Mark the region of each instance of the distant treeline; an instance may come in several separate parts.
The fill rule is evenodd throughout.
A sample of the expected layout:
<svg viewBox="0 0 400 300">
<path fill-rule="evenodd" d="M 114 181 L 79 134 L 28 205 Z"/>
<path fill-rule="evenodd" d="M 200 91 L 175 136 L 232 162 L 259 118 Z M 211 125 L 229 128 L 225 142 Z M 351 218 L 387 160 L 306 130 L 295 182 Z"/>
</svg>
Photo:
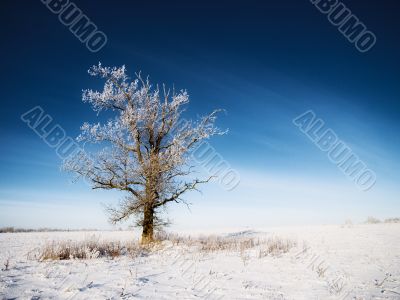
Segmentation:
<svg viewBox="0 0 400 300">
<path fill-rule="evenodd" d="M 382 223 L 382 221 L 374 217 L 370 216 L 370 218 L 369 216 L 365 222 L 365 223 L 369 224 L 373 224 Z M 388 218 L 383 221 L 383 223 L 400 223 L 400 218 Z"/>
<path fill-rule="evenodd" d="M 61 232 L 80 231 L 98 231 L 98 229 L 65 229 L 45 228 L 33 229 L 25 228 L 5 227 L 1 228 L 0 229 L 0 233 L 15 233 L 34 232 Z"/>
</svg>

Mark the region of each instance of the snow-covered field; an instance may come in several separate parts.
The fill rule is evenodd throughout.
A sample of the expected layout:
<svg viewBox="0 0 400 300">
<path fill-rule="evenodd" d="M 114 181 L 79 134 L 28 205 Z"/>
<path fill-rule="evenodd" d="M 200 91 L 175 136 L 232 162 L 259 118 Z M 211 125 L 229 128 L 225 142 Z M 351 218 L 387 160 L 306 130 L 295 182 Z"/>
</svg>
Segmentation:
<svg viewBox="0 0 400 300">
<path fill-rule="evenodd" d="M 135 258 L 125 255 L 113 259 L 101 258 L 86 260 L 40 261 L 33 259 L 32 253 L 51 240 L 83 240 L 94 234 L 104 240 L 128 241 L 135 239 L 132 233 L 124 231 L 108 232 L 62 232 L 40 233 L 12 233 L 0 234 L 0 295 L 2 299 L 203 299 L 400 299 L 400 224 L 370 224 L 372 225 L 336 226 L 286 227 L 247 231 L 229 235 L 239 239 L 250 237 L 263 240 L 272 237 L 288 238 L 298 243 L 285 254 L 260 256 L 263 245 L 241 251 L 225 250 L 213 252 L 201 251 L 195 247 L 184 244 L 174 245 L 167 241 L 153 251 Z M 9 260 L 9 270 L 5 270 L 4 263 Z"/>
</svg>

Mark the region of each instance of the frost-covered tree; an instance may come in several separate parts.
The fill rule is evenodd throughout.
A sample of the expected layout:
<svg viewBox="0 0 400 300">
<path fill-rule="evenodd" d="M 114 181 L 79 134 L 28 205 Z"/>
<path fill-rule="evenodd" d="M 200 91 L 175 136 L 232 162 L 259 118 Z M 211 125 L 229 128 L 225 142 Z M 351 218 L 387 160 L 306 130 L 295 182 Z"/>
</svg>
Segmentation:
<svg viewBox="0 0 400 300">
<path fill-rule="evenodd" d="M 87 179 L 94 189 L 118 190 L 126 193 L 124 200 L 120 201 L 119 205 L 108 207 L 111 222 L 115 223 L 135 216 L 138 225 L 142 227 L 142 243 L 152 242 L 154 228 L 163 223 L 160 217 L 161 209 L 171 202 L 184 202 L 182 196 L 185 192 L 197 189 L 198 185 L 209 181 L 211 177 L 202 179 L 194 178 L 189 152 L 203 140 L 215 135 L 224 133 L 214 126 L 218 110 L 196 121 L 182 121 L 181 115 L 184 107 L 189 101 L 189 94 L 183 90 L 177 92 L 151 85 L 148 79 L 144 80 L 138 73 L 133 80 L 127 76 L 125 66 L 118 68 L 104 67 L 100 64 L 89 69 L 89 74 L 103 78 L 105 82 L 103 91 L 83 90 L 83 101 L 90 103 L 96 113 L 107 110 L 111 111 L 113 116 L 104 124 L 83 124 L 78 141 L 102 145 L 101 150 L 89 156 L 75 155 L 64 162 L 64 169 Z"/>
</svg>

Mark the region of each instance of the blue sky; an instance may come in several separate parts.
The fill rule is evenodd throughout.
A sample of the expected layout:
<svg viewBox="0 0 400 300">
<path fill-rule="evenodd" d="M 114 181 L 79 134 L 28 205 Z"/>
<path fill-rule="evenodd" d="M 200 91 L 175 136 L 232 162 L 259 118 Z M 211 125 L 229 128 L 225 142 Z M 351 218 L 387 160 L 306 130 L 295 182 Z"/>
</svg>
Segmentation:
<svg viewBox="0 0 400 300">
<path fill-rule="evenodd" d="M 22 6 L 10 0 L 4 2 L 1 16 L 2 108 L 0 112 L 0 132 L 3 143 L 0 152 L 0 226 L 94 228 L 109 228 L 101 203 L 116 203 L 121 195 L 113 192 L 93 191 L 82 182 L 71 184 L 69 175 L 60 171 L 61 161 L 52 150 L 20 120 L 21 114 L 39 104 L 72 138 L 78 135 L 80 125 L 85 121 L 96 121 L 96 115 L 81 99 L 82 88 L 101 88 L 101 82 L 87 75 L 87 69 L 100 61 L 105 65 L 125 65 L 132 74 L 140 70 L 154 81 L 187 89 L 192 98 L 186 117 L 202 115 L 215 108 L 223 108 L 228 112 L 217 121 L 220 128 L 229 128 L 229 135 L 211 139 L 211 145 L 241 174 L 241 183 L 235 191 L 227 192 L 215 183 L 205 187 L 202 194 L 188 194 L 186 199 L 193 204 L 190 213 L 185 206 L 170 206 L 168 214 L 176 228 L 209 228 L 321 223 L 340 223 L 347 219 L 362 221 L 369 215 L 385 218 L 400 215 L 399 192 L 400 142 L 399 133 L 399 21 L 396 15 L 400 5 L 395 1 L 361 1 L 343 2 L 377 35 L 377 44 L 367 53 L 359 53 L 309 1 L 248 1 L 241 3 L 204 1 L 194 4 L 183 1 L 154 1 L 134 4 L 130 1 L 75 1 L 76 5 L 107 35 L 108 43 L 97 53 L 90 52 L 40 1 L 27 2 Z M 362 192 L 344 176 L 334 164 L 293 125 L 292 119 L 310 108 L 377 174 L 377 183 L 370 191 Z"/>
</svg>

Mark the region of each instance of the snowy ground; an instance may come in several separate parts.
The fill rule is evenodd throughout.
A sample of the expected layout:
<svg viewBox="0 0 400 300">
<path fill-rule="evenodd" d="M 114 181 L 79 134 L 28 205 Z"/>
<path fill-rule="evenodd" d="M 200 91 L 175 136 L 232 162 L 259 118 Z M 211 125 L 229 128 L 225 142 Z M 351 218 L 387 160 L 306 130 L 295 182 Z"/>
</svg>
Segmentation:
<svg viewBox="0 0 400 300">
<path fill-rule="evenodd" d="M 287 253 L 277 256 L 258 257 L 259 249 L 240 251 L 201 252 L 194 248 L 183 245 L 173 246 L 169 242 L 164 242 L 163 248 L 148 254 L 135 258 L 124 256 L 113 259 L 102 258 L 87 260 L 76 260 L 40 262 L 31 258 L 32 251 L 49 241 L 58 240 L 82 240 L 93 234 L 105 240 L 129 241 L 134 238 L 131 232 L 63 232 L 41 233 L 14 233 L 0 234 L 0 260 L 2 271 L 0 271 L 0 299 L 205 299 L 400 299 L 400 224 L 373 224 L 369 225 L 339 226 L 325 226 L 273 228 L 244 232 L 237 237 L 249 236 L 262 239 L 274 236 L 296 240 L 298 244 Z M 10 258 L 9 270 L 4 270 L 4 262 Z"/>
</svg>

